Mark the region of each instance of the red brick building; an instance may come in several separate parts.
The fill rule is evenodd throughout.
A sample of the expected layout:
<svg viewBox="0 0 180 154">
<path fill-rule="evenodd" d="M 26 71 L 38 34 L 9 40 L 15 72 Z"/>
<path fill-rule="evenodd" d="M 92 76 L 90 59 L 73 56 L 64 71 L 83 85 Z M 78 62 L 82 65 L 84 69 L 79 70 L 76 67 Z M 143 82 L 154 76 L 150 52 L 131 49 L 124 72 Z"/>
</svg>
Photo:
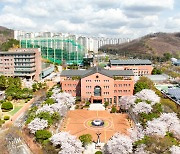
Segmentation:
<svg viewBox="0 0 180 154">
<path fill-rule="evenodd" d="M 89 101 L 92 103 L 103 103 L 107 101 L 111 104 L 114 105 L 118 105 L 119 99 L 120 101 L 121 96 L 132 95 L 133 95 L 134 83 L 134 74 L 132 70 L 106 70 L 102 68 L 96 67 L 94 67 L 87 70 L 66 70 L 62 71 L 61 76 L 61 82 L 62 90 L 73 95 L 74 96 L 80 96 L 82 101 Z"/>
<path fill-rule="evenodd" d="M 110 70 L 131 70 L 133 71 L 135 76 L 151 75 L 153 69 L 152 64 L 150 60 L 134 59 L 128 59 L 126 60 L 122 59 L 120 60 L 110 60 Z"/>
</svg>

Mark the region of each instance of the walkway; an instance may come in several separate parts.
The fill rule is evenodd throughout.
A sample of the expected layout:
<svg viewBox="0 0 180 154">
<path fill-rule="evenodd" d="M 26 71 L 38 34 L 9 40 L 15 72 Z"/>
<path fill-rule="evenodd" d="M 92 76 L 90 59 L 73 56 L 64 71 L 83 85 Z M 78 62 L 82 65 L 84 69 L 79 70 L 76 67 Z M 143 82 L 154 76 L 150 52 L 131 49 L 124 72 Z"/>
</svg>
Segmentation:
<svg viewBox="0 0 180 154">
<path fill-rule="evenodd" d="M 105 108 L 103 104 L 90 104 L 89 110 L 100 111 L 105 110 Z"/>
</svg>

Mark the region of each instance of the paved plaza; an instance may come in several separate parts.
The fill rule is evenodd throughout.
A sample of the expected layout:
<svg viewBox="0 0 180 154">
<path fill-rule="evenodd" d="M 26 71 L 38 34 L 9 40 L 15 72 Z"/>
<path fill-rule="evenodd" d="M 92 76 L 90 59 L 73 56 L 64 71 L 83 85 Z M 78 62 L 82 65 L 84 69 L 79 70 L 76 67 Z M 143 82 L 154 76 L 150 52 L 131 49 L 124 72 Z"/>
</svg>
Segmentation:
<svg viewBox="0 0 180 154">
<path fill-rule="evenodd" d="M 107 111 L 99 111 L 79 110 L 75 110 L 73 111 L 69 111 L 67 117 L 63 123 L 63 126 L 61 127 L 61 131 L 66 131 L 73 135 L 77 136 L 78 137 L 84 134 L 91 134 L 93 138 L 94 141 L 97 141 L 97 137 L 96 133 L 101 133 L 100 140 L 101 138 L 101 142 L 105 142 L 105 143 L 117 132 L 125 134 L 127 134 L 127 129 L 130 128 L 130 125 L 127 119 L 127 114 L 119 114 L 121 113 L 116 114 L 112 114 Z M 91 121 L 95 119 L 100 119 L 104 121 L 104 123 L 105 123 L 103 127 L 95 127 L 91 125 Z"/>
</svg>

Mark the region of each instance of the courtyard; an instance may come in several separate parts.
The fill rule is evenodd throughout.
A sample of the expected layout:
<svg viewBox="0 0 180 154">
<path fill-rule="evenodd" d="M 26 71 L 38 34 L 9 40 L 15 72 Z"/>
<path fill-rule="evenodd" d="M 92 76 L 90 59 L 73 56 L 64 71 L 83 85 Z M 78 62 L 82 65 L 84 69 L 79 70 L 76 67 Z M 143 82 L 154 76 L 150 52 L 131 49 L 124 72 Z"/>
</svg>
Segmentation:
<svg viewBox="0 0 180 154">
<path fill-rule="evenodd" d="M 107 111 L 99 111 L 79 110 L 72 110 L 74 111 L 69 111 L 65 120 L 64 121 L 60 130 L 63 131 L 69 132 L 72 135 L 74 135 L 78 137 L 84 134 L 91 134 L 93 138 L 93 141 L 97 141 L 97 137 L 96 133 L 101 133 L 100 138 L 101 142 L 105 142 L 105 143 L 117 132 L 124 134 L 127 134 L 127 129 L 130 128 L 130 124 L 127 119 L 129 115 L 125 114 L 116 113 L 118 114 L 112 114 Z M 96 119 L 100 119 L 104 121 L 104 126 L 96 127 L 92 126 L 91 123 L 91 122 Z"/>
</svg>

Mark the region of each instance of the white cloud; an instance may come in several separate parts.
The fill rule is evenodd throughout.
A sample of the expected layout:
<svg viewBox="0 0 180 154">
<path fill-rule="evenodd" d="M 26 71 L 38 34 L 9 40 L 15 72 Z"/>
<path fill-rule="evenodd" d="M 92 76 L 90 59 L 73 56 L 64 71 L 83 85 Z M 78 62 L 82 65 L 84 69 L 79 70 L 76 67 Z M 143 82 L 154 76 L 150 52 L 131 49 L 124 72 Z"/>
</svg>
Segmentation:
<svg viewBox="0 0 180 154">
<path fill-rule="evenodd" d="M 138 18 L 132 20 L 131 24 L 130 22 L 130 27 L 135 28 L 147 28 L 155 26 L 157 26 L 159 18 L 157 17 L 159 16 L 154 15 L 152 16 L 147 16 L 140 18 L 136 19 Z"/>
<path fill-rule="evenodd" d="M 161 9 L 173 9 L 174 4 L 174 0 L 148 0 L 150 1 L 144 0 L 126 0 L 124 1 L 123 2 L 123 6 L 126 8 L 139 11 L 161 11 Z"/>
<path fill-rule="evenodd" d="M 20 3 L 22 1 L 20 0 L 0 0 L 0 2 L 7 3 Z"/>
<path fill-rule="evenodd" d="M 180 23 L 180 15 L 178 15 L 174 17 L 169 17 L 166 23 L 165 27 L 168 29 L 178 29 L 179 31 Z"/>
<path fill-rule="evenodd" d="M 27 18 L 20 17 L 12 14 L 3 14 L 5 15 L 0 15 L 0 20 L 1 18 L 0 23 L 0 25 L 5 26 L 12 28 L 23 28 L 21 29 L 28 28 L 26 29 L 31 28 L 35 28 L 36 26 L 35 22 L 34 24 L 33 21 L 31 19 Z"/>
</svg>

